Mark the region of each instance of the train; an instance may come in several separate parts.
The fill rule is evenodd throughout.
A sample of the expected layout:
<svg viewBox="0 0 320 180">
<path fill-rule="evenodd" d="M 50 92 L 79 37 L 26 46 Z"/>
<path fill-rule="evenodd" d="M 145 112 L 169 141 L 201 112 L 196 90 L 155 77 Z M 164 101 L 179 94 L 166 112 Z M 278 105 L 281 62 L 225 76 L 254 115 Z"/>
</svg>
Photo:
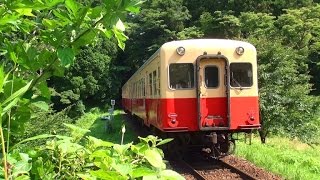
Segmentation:
<svg viewBox="0 0 320 180">
<path fill-rule="evenodd" d="M 125 112 L 136 117 L 147 127 L 151 129 L 162 137 L 174 139 L 172 146 L 168 145 L 171 152 L 175 152 L 174 156 L 183 154 L 187 150 L 191 149 L 202 153 L 209 157 L 220 157 L 228 155 L 234 151 L 236 139 L 233 134 L 240 132 L 250 132 L 261 127 L 259 115 L 259 105 L 257 71 L 257 53 L 255 48 L 252 44 L 243 41 L 226 39 L 188 39 L 168 42 L 162 45 L 129 79 L 122 87 L 122 105 Z"/>
</svg>

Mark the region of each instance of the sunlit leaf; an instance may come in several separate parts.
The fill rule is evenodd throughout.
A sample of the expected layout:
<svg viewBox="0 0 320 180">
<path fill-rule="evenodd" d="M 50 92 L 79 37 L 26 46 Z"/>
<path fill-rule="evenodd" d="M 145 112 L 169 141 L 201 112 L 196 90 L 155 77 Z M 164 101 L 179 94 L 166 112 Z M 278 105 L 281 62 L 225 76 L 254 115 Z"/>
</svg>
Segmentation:
<svg viewBox="0 0 320 180">
<path fill-rule="evenodd" d="M 22 15 L 34 17 L 34 14 L 32 14 L 32 8 L 21 8 L 17 9 L 14 9 L 21 15 Z"/>
<path fill-rule="evenodd" d="M 77 174 L 77 176 L 84 180 L 96 180 L 97 178 L 92 176 L 89 174 L 79 174 L 81 173 Z"/>
<path fill-rule="evenodd" d="M 113 32 L 117 40 L 119 48 L 120 47 L 123 51 L 125 47 L 125 43 L 124 43 L 128 38 L 124 33 L 120 31 L 116 28 L 113 28 Z"/>
<path fill-rule="evenodd" d="M 161 169 L 165 169 L 166 166 L 163 161 L 162 157 L 159 152 L 154 149 L 149 149 L 145 151 L 145 157 L 151 165 L 157 168 Z"/>
<path fill-rule="evenodd" d="M 116 24 L 116 28 L 121 31 L 125 31 L 125 27 L 122 21 L 121 20 L 120 18 Z"/>
<path fill-rule="evenodd" d="M 64 125 L 70 129 L 75 132 L 79 132 L 84 134 L 85 133 L 90 132 L 90 130 L 81 128 L 72 124 L 70 124 L 64 123 Z"/>
<path fill-rule="evenodd" d="M 114 171 L 108 171 L 99 170 L 95 171 L 90 171 L 90 173 L 91 175 L 100 179 L 111 180 L 126 180 L 127 178 L 122 176 L 118 173 Z"/>
<path fill-rule="evenodd" d="M 3 91 L 3 86 L 5 79 L 5 77 L 3 65 L 1 65 L 0 68 L 0 93 L 4 92 Z"/>
<path fill-rule="evenodd" d="M 176 172 L 171 170 L 162 170 L 160 174 L 162 178 L 167 179 L 183 180 L 185 179 L 185 178 Z"/>
<path fill-rule="evenodd" d="M 59 59 L 61 62 L 61 64 L 65 67 L 69 67 L 72 63 L 73 65 L 74 58 L 75 60 L 75 55 L 72 49 L 67 47 L 68 48 L 59 48 L 57 51 L 57 55 Z"/>
<path fill-rule="evenodd" d="M 157 172 L 156 171 L 151 169 L 147 167 L 142 166 L 142 167 L 135 168 L 133 171 L 131 176 L 133 177 L 131 178 L 137 178 L 145 176 L 153 176 L 157 175 Z"/>
<path fill-rule="evenodd" d="M 41 109 L 41 110 L 48 111 L 49 110 L 49 106 L 46 102 L 42 101 L 39 101 L 32 103 L 33 105 Z"/>
<path fill-rule="evenodd" d="M 92 29 L 88 31 L 80 37 L 74 42 L 73 43 L 74 46 L 79 47 L 83 46 L 84 45 L 89 44 L 95 40 L 95 38 L 98 34 L 98 30 L 94 29 Z"/>
<path fill-rule="evenodd" d="M 132 172 L 132 165 L 128 164 L 121 164 L 113 163 L 111 166 L 119 173 L 123 176 L 125 177 L 126 176 L 130 173 Z"/>
<path fill-rule="evenodd" d="M 2 104 L 5 105 L 9 102 L 10 102 L 14 99 L 18 97 L 23 95 L 29 88 L 32 82 L 31 80 L 30 82 L 20 89 L 14 93 L 3 102 Z"/>
<path fill-rule="evenodd" d="M 71 9 L 71 11 L 75 16 L 78 10 L 79 9 L 76 1 L 72 0 L 66 0 L 65 2 L 66 6 L 70 11 Z"/>
<path fill-rule="evenodd" d="M 115 143 L 113 147 L 114 149 L 117 153 L 122 155 L 123 154 L 130 148 L 131 144 L 132 143 L 123 145 L 116 144 Z"/>
<path fill-rule="evenodd" d="M 174 139 L 172 138 L 167 138 L 169 139 L 165 139 L 159 142 L 157 145 L 158 146 L 165 144 L 172 141 Z"/>
<path fill-rule="evenodd" d="M 145 175 L 147 176 L 143 176 L 142 180 L 158 180 L 159 179 L 158 175 Z"/>
<path fill-rule="evenodd" d="M 92 143 L 94 147 L 94 148 L 101 147 L 111 147 L 115 144 L 110 142 L 104 141 L 103 140 L 90 136 L 89 136 L 87 137 L 90 142 L 92 142 Z"/>
<path fill-rule="evenodd" d="M 11 148 L 11 149 L 15 149 L 15 147 L 16 147 L 20 144 L 30 141 L 32 141 L 40 139 L 44 139 L 54 137 L 56 137 L 56 135 L 47 134 L 44 134 L 36 136 L 29 138 L 25 139 L 17 143 L 12 147 Z"/>
</svg>

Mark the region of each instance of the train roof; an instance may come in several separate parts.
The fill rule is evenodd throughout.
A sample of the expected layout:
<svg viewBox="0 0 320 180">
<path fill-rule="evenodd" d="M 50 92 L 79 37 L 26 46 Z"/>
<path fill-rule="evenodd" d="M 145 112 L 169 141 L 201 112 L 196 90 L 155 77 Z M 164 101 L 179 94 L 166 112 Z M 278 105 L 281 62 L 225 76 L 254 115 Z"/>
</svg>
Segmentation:
<svg viewBox="0 0 320 180">
<path fill-rule="evenodd" d="M 241 46 L 248 48 L 253 48 L 251 49 L 255 50 L 255 47 L 251 44 L 247 42 L 237 40 L 225 39 L 187 39 L 189 40 L 184 40 L 174 41 L 168 42 L 162 45 L 160 48 L 173 48 L 175 49 L 180 46 L 200 47 L 205 47 L 212 46 L 212 44 L 218 44 L 220 48 L 221 47 L 226 47 L 231 48 Z"/>
<path fill-rule="evenodd" d="M 147 61 L 130 77 L 124 85 L 137 73 L 138 73 L 156 57 L 159 55 L 161 49 L 175 49 L 178 47 L 182 46 L 186 48 L 187 47 L 193 47 L 200 48 L 205 47 L 212 46 L 212 44 L 218 44 L 220 48 L 233 48 L 233 49 L 240 46 L 245 48 L 246 49 L 250 49 L 254 51 L 256 51 L 255 47 L 251 44 L 247 42 L 243 41 L 227 39 L 186 39 L 188 40 L 183 40 L 171 41 L 163 44 Z"/>
</svg>

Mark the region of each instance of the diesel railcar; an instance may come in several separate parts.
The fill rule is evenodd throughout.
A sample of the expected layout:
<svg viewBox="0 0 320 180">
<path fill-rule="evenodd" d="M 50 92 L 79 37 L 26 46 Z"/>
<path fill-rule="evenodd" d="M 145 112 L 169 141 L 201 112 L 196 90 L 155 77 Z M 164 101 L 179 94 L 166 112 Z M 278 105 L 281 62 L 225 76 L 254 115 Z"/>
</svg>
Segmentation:
<svg viewBox="0 0 320 180">
<path fill-rule="evenodd" d="M 260 128 L 258 94 L 256 48 L 249 43 L 235 40 L 217 39 L 194 39 L 192 40 L 185 40 L 168 42 L 162 45 L 132 76 L 122 87 L 122 104 L 125 111 L 139 118 L 147 126 L 156 130 L 167 137 L 171 137 L 175 138 L 175 148 L 180 149 L 179 153 L 190 148 L 197 148 L 209 155 L 217 157 L 228 154 L 233 150 L 235 143 L 232 134 L 238 132 L 244 132 Z"/>
</svg>

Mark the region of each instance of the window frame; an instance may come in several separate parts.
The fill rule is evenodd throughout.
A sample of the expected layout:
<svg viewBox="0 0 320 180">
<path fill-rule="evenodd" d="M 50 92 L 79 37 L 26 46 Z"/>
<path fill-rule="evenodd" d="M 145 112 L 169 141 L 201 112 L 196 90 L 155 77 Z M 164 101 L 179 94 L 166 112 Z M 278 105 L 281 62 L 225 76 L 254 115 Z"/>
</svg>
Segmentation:
<svg viewBox="0 0 320 180">
<path fill-rule="evenodd" d="M 168 78 L 167 79 L 167 85 L 170 90 L 191 90 L 195 89 L 196 85 L 196 79 L 195 75 L 196 77 L 195 70 L 196 72 L 195 65 L 194 63 L 189 63 L 185 62 L 183 63 L 172 63 L 168 64 L 167 73 Z M 189 88 L 178 88 L 180 89 L 175 88 L 171 88 L 170 85 L 170 65 L 172 65 L 173 64 L 192 64 L 193 68 L 193 87 Z"/>
<path fill-rule="evenodd" d="M 253 87 L 254 85 L 254 80 L 253 75 L 254 77 L 253 72 L 253 64 L 250 62 L 232 62 L 229 64 L 230 72 L 230 80 L 229 84 L 231 88 L 236 89 L 249 89 Z M 231 73 L 232 73 L 231 68 L 231 64 L 249 64 L 251 67 L 252 78 L 251 85 L 249 86 L 243 86 L 240 84 L 242 86 L 238 86 L 236 87 L 231 85 L 232 80 Z"/>
<path fill-rule="evenodd" d="M 220 81 L 220 70 L 219 66 L 215 65 L 208 65 L 204 66 L 203 70 L 204 84 L 205 88 L 210 89 L 217 89 L 221 86 Z M 208 87 L 206 82 L 206 78 L 205 69 L 208 67 L 216 67 L 218 71 L 218 86 L 214 87 Z"/>
</svg>

